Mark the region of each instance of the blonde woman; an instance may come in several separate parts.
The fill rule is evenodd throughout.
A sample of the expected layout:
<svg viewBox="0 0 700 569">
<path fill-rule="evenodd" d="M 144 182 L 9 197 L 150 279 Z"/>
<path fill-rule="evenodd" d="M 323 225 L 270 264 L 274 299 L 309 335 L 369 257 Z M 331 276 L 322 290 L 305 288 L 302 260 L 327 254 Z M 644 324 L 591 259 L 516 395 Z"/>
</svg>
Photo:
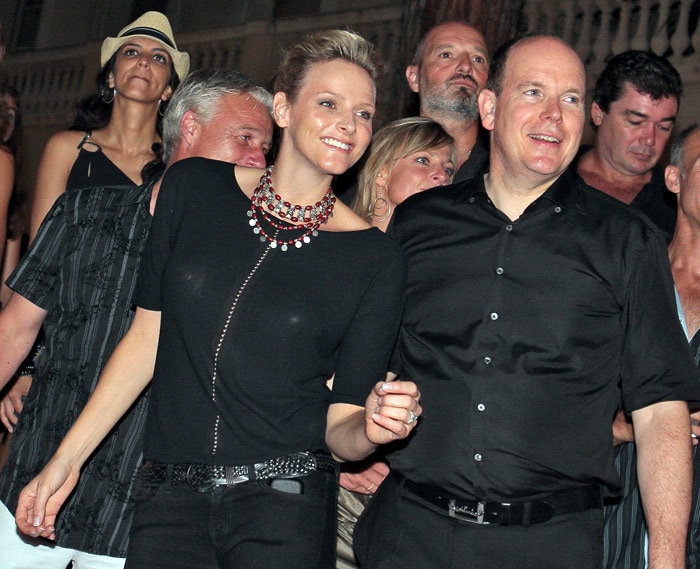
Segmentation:
<svg viewBox="0 0 700 569">
<path fill-rule="evenodd" d="M 107 364 L 95 392 L 47 467 L 24 490 L 15 516 L 21 532 L 55 538 L 53 524 L 61 504 L 80 475 L 80 468 L 93 449 L 153 377 L 145 435 L 144 458 L 126 567 L 171 569 L 260 567 L 293 569 L 328 568 L 334 564 L 337 475 L 336 460 L 362 460 L 381 444 L 407 437 L 422 412 L 415 383 L 383 381 L 399 324 L 404 282 L 403 254 L 396 244 L 336 200 L 329 183 L 360 159 L 370 141 L 375 103 L 376 64 L 370 43 L 350 31 L 330 31 L 311 35 L 289 49 L 276 77 L 273 112 L 283 137 L 274 169 L 247 168 L 200 158 L 180 161 L 169 169 L 163 180 L 135 296 L 137 308 L 133 324 Z M 333 392 L 324 383 L 335 372 Z"/>
<path fill-rule="evenodd" d="M 389 123 L 380 129 L 373 138 L 367 158 L 358 178 L 358 190 L 352 205 L 355 212 L 381 231 L 385 231 L 396 206 L 412 195 L 430 188 L 451 183 L 454 175 L 455 152 L 452 137 L 436 122 L 428 118 L 411 117 Z M 367 502 L 389 471 L 388 466 L 377 457 L 371 458 L 368 462 L 348 465 L 341 469 L 340 479 L 341 485 L 338 502 L 337 569 L 349 569 L 357 567 L 352 548 L 352 534 L 356 522 Z"/>
<path fill-rule="evenodd" d="M 389 123 L 380 129 L 374 137 L 367 158 L 358 178 L 358 190 L 352 205 L 354 211 L 380 230 L 385 231 L 395 207 L 411 195 L 430 188 L 451 183 L 455 171 L 453 138 L 437 123 L 431 119 L 422 117 L 410 117 Z"/>
</svg>

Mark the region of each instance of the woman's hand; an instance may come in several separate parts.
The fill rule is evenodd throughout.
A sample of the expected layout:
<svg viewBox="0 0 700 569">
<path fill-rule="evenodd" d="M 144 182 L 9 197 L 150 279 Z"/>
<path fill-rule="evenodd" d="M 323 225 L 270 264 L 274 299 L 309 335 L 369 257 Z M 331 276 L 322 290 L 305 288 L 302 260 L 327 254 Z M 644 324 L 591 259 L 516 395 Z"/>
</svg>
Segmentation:
<svg viewBox="0 0 700 569">
<path fill-rule="evenodd" d="M 79 470 L 61 459 L 54 457 L 46 466 L 22 491 L 20 495 L 15 515 L 16 523 L 20 532 L 32 537 L 41 537 L 55 541 L 55 523 L 56 517 L 61 507 L 76 485 L 80 474 Z"/>
<path fill-rule="evenodd" d="M 415 383 L 410 381 L 395 381 L 395 375 L 388 373 L 385 381 L 376 383 L 365 403 L 365 432 L 368 440 L 375 444 L 380 445 L 396 440 L 406 438 L 415 427 L 422 412 L 422 408 L 419 402 L 420 398 L 420 393 Z"/>
<path fill-rule="evenodd" d="M 330 405 L 327 416 L 326 443 L 337 460 L 353 462 L 363 460 L 373 452 L 379 445 L 405 438 L 415 427 L 423 408 L 419 405 L 420 394 L 415 383 L 408 381 L 393 381 L 396 376 L 388 373 L 386 381 L 376 383 L 366 400 L 364 408 L 357 405 L 335 403 Z"/>
</svg>

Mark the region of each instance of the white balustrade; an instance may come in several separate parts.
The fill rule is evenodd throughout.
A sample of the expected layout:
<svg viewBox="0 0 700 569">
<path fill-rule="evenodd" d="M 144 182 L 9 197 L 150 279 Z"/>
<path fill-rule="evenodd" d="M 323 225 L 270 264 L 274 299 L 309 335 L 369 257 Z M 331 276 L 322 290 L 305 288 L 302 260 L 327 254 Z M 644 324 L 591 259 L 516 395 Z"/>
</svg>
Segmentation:
<svg viewBox="0 0 700 569">
<path fill-rule="evenodd" d="M 682 64 L 700 50 L 700 12 L 697 1 L 657 0 L 564 0 L 557 2 L 550 0 L 528 0 L 524 12 L 524 26 L 528 32 L 555 33 L 572 44 L 585 62 L 601 65 L 614 54 L 628 49 L 651 50 L 658 54 L 668 56 L 675 65 Z"/>
</svg>

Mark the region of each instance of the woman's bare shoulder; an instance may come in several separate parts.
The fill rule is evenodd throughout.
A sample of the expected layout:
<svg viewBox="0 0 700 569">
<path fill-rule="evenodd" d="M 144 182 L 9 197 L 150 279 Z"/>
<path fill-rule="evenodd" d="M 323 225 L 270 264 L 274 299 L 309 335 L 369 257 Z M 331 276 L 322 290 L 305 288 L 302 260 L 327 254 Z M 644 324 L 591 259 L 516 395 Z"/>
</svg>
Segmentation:
<svg viewBox="0 0 700 569">
<path fill-rule="evenodd" d="M 85 133 L 77 131 L 61 131 L 52 135 L 47 142 L 44 148 L 40 165 L 40 169 L 44 166 L 50 167 L 54 174 L 57 172 L 56 168 L 60 168 L 60 172 L 65 172 L 66 177 L 68 172 L 78 155 L 79 151 L 78 146 L 85 135 Z M 65 179 L 62 184 L 65 185 Z"/>
<path fill-rule="evenodd" d="M 58 147 L 65 147 L 77 150 L 77 147 L 86 135 L 86 133 L 82 131 L 65 130 L 63 131 L 59 131 L 51 135 L 46 145 L 50 145 Z"/>
<path fill-rule="evenodd" d="M 345 204 L 339 200 L 336 200 L 333 211 L 333 215 L 329 221 L 327 227 L 328 231 L 356 231 L 368 229 L 371 227 L 369 223 L 361 218 Z"/>
<path fill-rule="evenodd" d="M 266 170 L 262 168 L 255 168 L 236 165 L 235 168 L 235 174 L 236 180 L 242 191 L 248 196 L 252 196 L 254 189 L 259 183 L 261 177 Z"/>
</svg>

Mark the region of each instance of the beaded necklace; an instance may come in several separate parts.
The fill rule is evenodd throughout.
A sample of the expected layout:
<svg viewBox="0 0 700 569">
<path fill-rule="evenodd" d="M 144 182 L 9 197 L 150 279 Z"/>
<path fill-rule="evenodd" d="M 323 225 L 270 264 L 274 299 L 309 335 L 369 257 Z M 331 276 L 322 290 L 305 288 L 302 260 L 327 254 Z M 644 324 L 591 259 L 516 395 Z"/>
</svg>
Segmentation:
<svg viewBox="0 0 700 569">
<path fill-rule="evenodd" d="M 331 217 L 336 198 L 330 187 L 321 201 L 313 205 L 301 206 L 285 201 L 276 193 L 271 183 L 271 174 L 273 167 L 269 166 L 264 172 L 251 198 L 251 206 L 247 213 L 254 234 L 259 235 L 262 242 L 268 241 L 273 249 L 279 246 L 282 251 L 287 251 L 292 244 L 297 248 L 309 243 L 311 238 L 318 235 L 318 228 Z M 304 229 L 303 233 L 294 238 L 286 240 L 275 238 L 279 232 Z M 276 230 L 273 237 L 261 226 L 260 221 L 261 217 L 269 225 Z M 273 212 L 282 219 L 289 220 L 292 224 L 283 224 L 279 222 L 272 216 L 268 214 L 266 210 Z"/>
</svg>

